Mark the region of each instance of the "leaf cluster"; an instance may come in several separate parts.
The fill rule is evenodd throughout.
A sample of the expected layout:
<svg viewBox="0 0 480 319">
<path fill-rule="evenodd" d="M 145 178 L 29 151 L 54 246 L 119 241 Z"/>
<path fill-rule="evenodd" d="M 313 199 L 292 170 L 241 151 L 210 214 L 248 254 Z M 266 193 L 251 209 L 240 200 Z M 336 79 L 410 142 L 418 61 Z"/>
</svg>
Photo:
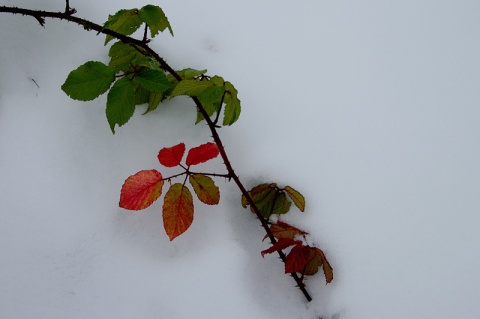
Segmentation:
<svg viewBox="0 0 480 319">
<path fill-rule="evenodd" d="M 161 173 L 156 170 L 143 170 L 127 178 L 121 189 L 119 206 L 129 210 L 141 210 L 147 208 L 161 196 L 165 181 L 176 177 L 185 176 L 183 183 L 176 183 L 170 186 L 164 198 L 164 204 L 162 210 L 163 220 L 165 230 L 171 241 L 183 233 L 192 225 L 194 214 L 194 207 L 192 194 L 186 184 L 187 178 L 199 200 L 205 204 L 212 205 L 218 204 L 220 199 L 220 193 L 212 178 L 208 174 L 191 172 L 190 167 L 210 160 L 218 156 L 219 152 L 216 143 L 207 143 L 190 149 L 185 160 L 186 167 L 181 164 L 185 151 L 185 143 L 181 143 L 168 148 L 162 148 L 159 152 L 157 157 L 161 165 L 170 168 L 179 166 L 184 169 L 184 173 L 164 178 Z"/>
<path fill-rule="evenodd" d="M 212 116 L 216 113 L 215 125 L 224 104 L 223 125 L 230 125 L 238 120 L 241 109 L 237 91 L 231 83 L 218 76 L 209 77 L 205 74 L 207 70 L 186 69 L 177 71 L 173 74 L 166 71 L 157 59 L 151 56 L 146 48 L 149 41 L 146 37 L 148 29 L 152 38 L 159 33 L 168 29 L 173 37 L 173 32 L 169 22 L 163 11 L 159 6 L 147 5 L 139 9 L 121 10 L 110 16 L 103 27 L 128 37 L 144 25 L 145 35 L 141 45 L 133 43 L 115 42 L 109 49 L 109 65 L 96 61 L 87 62 L 71 72 L 62 86 L 62 90 L 73 99 L 83 101 L 90 101 L 109 91 L 107 96 L 106 115 L 112 133 L 115 133 L 115 127 L 125 125 L 133 115 L 137 105 L 148 105 L 143 115 L 156 109 L 161 102 L 180 95 L 185 95 L 199 99 L 208 115 Z M 197 109 L 197 123 L 205 119 L 201 112 Z M 106 35 L 105 46 L 114 38 L 110 35 Z"/>
<path fill-rule="evenodd" d="M 305 209 L 305 199 L 302 194 L 290 186 L 286 186 L 281 188 L 275 183 L 263 183 L 252 188 L 248 193 L 262 217 L 266 218 L 271 223 L 270 232 L 276 240 L 271 247 L 261 252 L 262 256 L 278 251 L 283 251 L 284 249 L 291 248 L 285 259 L 285 273 L 299 273 L 301 282 L 305 276 L 313 275 L 318 272 L 318 268 L 322 266 L 326 278 L 326 282 L 329 283 L 333 280 L 333 270 L 323 252 L 319 248 L 306 245 L 298 237 L 302 236 L 304 240 L 308 233 L 300 229 L 279 220 L 274 221 L 269 218 L 274 215 L 280 216 L 288 213 L 293 203 L 302 213 Z M 249 204 L 246 196 L 242 195 L 242 205 L 245 209 Z M 253 207 L 250 207 L 252 212 L 254 212 Z M 267 233 L 264 239 L 269 237 Z"/>
</svg>

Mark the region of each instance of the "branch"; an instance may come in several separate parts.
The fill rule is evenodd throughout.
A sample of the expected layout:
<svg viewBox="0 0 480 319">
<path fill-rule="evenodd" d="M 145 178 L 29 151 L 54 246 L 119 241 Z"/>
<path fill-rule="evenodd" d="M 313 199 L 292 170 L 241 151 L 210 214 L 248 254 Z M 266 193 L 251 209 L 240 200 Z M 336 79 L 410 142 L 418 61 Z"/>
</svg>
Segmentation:
<svg viewBox="0 0 480 319">
<path fill-rule="evenodd" d="M 158 61 L 161 67 L 179 81 L 183 78 L 171 67 L 167 64 L 165 60 L 149 47 L 147 42 L 136 39 L 113 31 L 91 21 L 73 16 L 76 10 L 69 7 L 69 1 L 66 0 L 66 7 L 65 12 L 52 12 L 37 10 L 32 10 L 14 7 L 0 6 L 0 12 L 3 12 L 34 17 L 44 28 L 46 18 L 58 19 L 73 22 L 83 27 L 87 30 L 94 30 L 100 33 L 111 36 L 123 42 L 131 45 L 138 50 L 139 47 L 145 51 L 142 53 L 151 57 Z M 228 177 L 233 179 L 235 183 L 247 200 L 264 229 L 272 244 L 276 243 L 276 240 L 269 228 L 268 220 L 264 218 L 253 200 L 235 172 L 227 155 L 217 130 L 216 124 L 211 119 L 198 98 L 191 97 L 196 106 L 206 121 L 212 134 L 214 141 L 217 145 L 221 156 L 228 173 Z M 307 300 L 311 301 L 312 299 L 305 287 L 302 279 L 298 277 L 298 273 L 289 273 L 295 281 Z M 278 253 L 281 260 L 285 263 L 286 259 L 285 254 L 279 250 Z"/>
</svg>

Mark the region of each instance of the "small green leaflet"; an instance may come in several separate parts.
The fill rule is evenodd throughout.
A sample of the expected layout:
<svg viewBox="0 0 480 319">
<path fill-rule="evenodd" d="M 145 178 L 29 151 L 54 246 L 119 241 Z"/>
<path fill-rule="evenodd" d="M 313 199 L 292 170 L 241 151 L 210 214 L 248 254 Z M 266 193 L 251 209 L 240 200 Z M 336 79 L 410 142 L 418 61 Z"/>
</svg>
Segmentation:
<svg viewBox="0 0 480 319">
<path fill-rule="evenodd" d="M 170 85 L 164 72 L 157 70 L 148 69 L 139 72 L 135 77 L 134 81 L 138 82 L 142 87 L 149 91 L 161 93 L 164 92 L 170 88 Z"/>
<path fill-rule="evenodd" d="M 173 37 L 174 34 L 170 24 L 166 16 L 161 8 L 157 6 L 151 5 L 146 5 L 139 10 L 138 14 L 139 18 L 147 24 L 150 29 L 151 37 L 155 37 L 159 32 L 159 31 L 163 32 L 167 27 Z"/>
<path fill-rule="evenodd" d="M 129 9 L 131 10 L 122 9 L 113 16 L 109 15 L 109 18 L 104 25 L 104 27 L 111 30 L 127 36 L 132 34 L 140 27 L 143 22 L 138 16 L 138 9 Z M 113 39 L 113 37 L 107 34 L 105 41 L 105 45 Z"/>
<path fill-rule="evenodd" d="M 224 99 L 225 105 L 223 125 L 231 125 L 237 121 L 240 115 L 241 110 L 240 101 L 237 96 L 238 92 L 231 83 L 227 81 L 225 85 L 226 94 Z"/>
<path fill-rule="evenodd" d="M 111 84 L 115 79 L 115 70 L 100 62 L 93 61 L 89 61 L 74 70 L 70 72 L 65 82 L 61 87 L 64 92 L 73 99 L 83 101 L 87 101 L 92 100 L 104 93 L 110 88 Z"/>
<path fill-rule="evenodd" d="M 176 86 L 173 91 L 171 95 L 173 97 L 180 95 L 197 96 L 201 94 L 209 87 L 213 86 L 215 85 L 211 82 L 207 80 L 202 81 L 196 80 L 181 80 Z"/>
<path fill-rule="evenodd" d="M 114 132 L 115 125 L 121 126 L 127 123 L 129 119 L 133 116 L 135 108 L 135 88 L 133 82 L 128 78 L 124 77 L 115 82 L 108 94 L 107 99 L 106 116 L 113 134 Z"/>
</svg>

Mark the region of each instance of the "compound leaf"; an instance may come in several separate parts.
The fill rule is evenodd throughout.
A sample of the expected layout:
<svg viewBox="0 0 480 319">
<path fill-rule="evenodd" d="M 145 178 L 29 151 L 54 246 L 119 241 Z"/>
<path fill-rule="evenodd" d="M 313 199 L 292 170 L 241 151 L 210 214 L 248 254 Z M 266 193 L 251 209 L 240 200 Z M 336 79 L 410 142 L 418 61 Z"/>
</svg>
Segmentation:
<svg viewBox="0 0 480 319">
<path fill-rule="evenodd" d="M 285 191 L 293 202 L 298 208 L 300 211 L 304 212 L 305 208 L 305 199 L 303 195 L 301 193 L 289 186 L 285 186 L 284 191 L 285 189 Z"/>
<path fill-rule="evenodd" d="M 200 201 L 206 204 L 211 205 L 215 205 L 219 203 L 220 198 L 220 194 L 219 189 L 215 184 L 213 180 L 208 176 L 201 174 L 194 174 L 189 176 L 189 180 L 192 186 Z"/>
<path fill-rule="evenodd" d="M 133 116 L 135 108 L 135 88 L 133 82 L 128 78 L 124 77 L 115 82 L 108 94 L 107 99 L 106 115 L 111 129 L 113 133 L 115 133 L 114 128 L 116 123 L 121 126 L 127 123 L 129 119 Z"/>
<path fill-rule="evenodd" d="M 162 180 L 162 176 L 157 170 L 143 170 L 127 178 L 121 189 L 120 200 L 119 206 L 126 209 L 133 210 L 139 210 L 144 209 L 151 205 L 156 200 L 161 196 L 164 181 Z"/>
<path fill-rule="evenodd" d="M 155 37 L 159 32 L 159 31 L 163 32 L 167 27 L 173 37 L 174 34 L 170 24 L 166 16 L 161 8 L 157 6 L 151 5 L 146 5 L 139 10 L 138 14 L 139 18 L 147 24 L 150 29 L 151 37 Z"/>
<path fill-rule="evenodd" d="M 115 79 L 115 70 L 100 62 L 94 61 L 89 61 L 74 70 L 70 72 L 65 82 L 61 87 L 64 92 L 73 99 L 83 101 L 93 100 L 108 90 Z"/>
<path fill-rule="evenodd" d="M 180 143 L 176 145 L 168 148 L 163 148 L 159 151 L 158 158 L 159 162 L 163 165 L 167 167 L 174 167 L 179 165 L 183 157 L 185 150 L 185 145 L 184 143 Z"/>
<path fill-rule="evenodd" d="M 163 208 L 163 221 L 165 230 L 171 241 L 183 233 L 189 228 L 193 221 L 194 208 L 193 203 L 193 199 L 191 194 L 187 187 L 177 182 L 176 184 L 172 185 L 165 196 Z"/>
<path fill-rule="evenodd" d="M 138 9 L 131 9 L 129 10 L 123 9 L 116 12 L 113 16 L 109 15 L 109 19 L 105 22 L 104 27 L 106 28 L 124 35 L 131 35 L 140 27 L 143 22 L 138 16 Z M 105 42 L 105 45 L 114 38 L 107 34 Z"/>
<path fill-rule="evenodd" d="M 144 88 L 149 91 L 161 93 L 164 92 L 170 88 L 170 85 L 164 72 L 159 70 L 146 69 L 148 70 L 143 70 L 136 75 L 135 80 L 137 82 Z"/>
<path fill-rule="evenodd" d="M 187 166 L 196 165 L 205 162 L 214 158 L 218 156 L 219 152 L 218 146 L 212 142 L 208 142 L 197 147 L 190 149 L 187 155 L 186 162 Z"/>
</svg>

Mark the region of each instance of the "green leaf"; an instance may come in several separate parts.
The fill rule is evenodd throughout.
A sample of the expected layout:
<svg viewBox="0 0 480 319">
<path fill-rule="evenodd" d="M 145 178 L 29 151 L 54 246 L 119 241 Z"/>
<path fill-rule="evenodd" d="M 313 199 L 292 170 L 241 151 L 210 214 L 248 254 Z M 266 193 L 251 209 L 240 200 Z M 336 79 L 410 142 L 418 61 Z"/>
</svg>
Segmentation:
<svg viewBox="0 0 480 319">
<path fill-rule="evenodd" d="M 143 113 L 144 115 L 156 109 L 162 100 L 163 98 L 163 94 L 161 93 L 155 92 L 151 92 L 149 96 L 148 106 L 147 110 Z"/>
<path fill-rule="evenodd" d="M 106 115 L 111 129 L 114 134 L 115 132 L 115 125 L 121 126 L 128 122 L 129 119 L 133 116 L 135 108 L 135 89 L 134 85 L 129 78 L 123 77 L 114 83 L 108 94 L 107 99 Z"/>
<path fill-rule="evenodd" d="M 273 209 L 272 213 L 276 215 L 286 214 L 290 209 L 291 205 L 291 203 L 287 198 L 284 192 L 277 192 L 277 195 L 274 200 L 275 200 Z"/>
<path fill-rule="evenodd" d="M 219 188 L 215 185 L 213 180 L 209 177 L 205 175 L 201 174 L 194 174 L 189 176 L 189 180 L 192 186 L 200 201 L 206 204 L 210 205 L 214 205 L 218 204 L 220 199 L 220 195 Z"/>
<path fill-rule="evenodd" d="M 171 96 L 186 95 L 193 96 L 197 96 L 204 92 L 207 88 L 212 86 L 215 85 L 211 82 L 206 80 L 202 81 L 196 80 L 182 80 L 177 84 L 172 93 Z"/>
<path fill-rule="evenodd" d="M 64 92 L 73 99 L 83 101 L 87 101 L 92 100 L 104 93 L 110 88 L 111 84 L 115 79 L 115 70 L 100 62 L 93 61 L 89 61 L 74 70 L 70 72 L 65 82 L 61 87 Z"/>
<path fill-rule="evenodd" d="M 111 30 L 124 35 L 131 35 L 140 27 L 143 22 L 138 16 L 138 9 L 132 9 L 128 10 L 124 9 L 119 11 L 113 16 L 110 15 L 109 18 L 104 25 L 104 27 Z M 107 34 L 105 42 L 105 45 L 114 38 Z"/>
<path fill-rule="evenodd" d="M 196 70 L 191 68 L 188 68 L 177 71 L 175 72 L 182 77 L 182 79 L 186 80 L 190 80 L 195 78 L 206 73 L 207 71 L 206 69 L 202 70 Z"/>
<path fill-rule="evenodd" d="M 139 85 L 136 85 L 135 88 L 135 105 L 139 105 L 148 103 L 149 102 L 150 92 Z"/>
<path fill-rule="evenodd" d="M 209 104 L 211 105 L 215 104 L 219 105 L 221 101 L 223 94 L 225 91 L 224 87 L 217 86 L 213 86 L 205 89 L 202 94 L 198 95 L 198 98 L 204 107 Z"/>
<path fill-rule="evenodd" d="M 253 200 L 261 215 L 266 218 L 270 216 L 273 211 L 274 207 L 273 207 L 275 199 L 277 195 L 278 189 L 275 183 L 269 184 L 261 184 L 253 188 L 249 193 Z M 246 199 L 242 194 L 242 205 L 245 209 L 248 204 Z M 254 212 L 253 208 L 251 206 L 251 211 Z"/>
<path fill-rule="evenodd" d="M 163 32 L 167 27 L 173 37 L 174 34 L 170 24 L 166 16 L 161 8 L 157 6 L 151 5 L 146 5 L 139 10 L 138 14 L 139 18 L 145 22 L 150 29 L 152 39 L 154 37 L 161 31 Z"/>
<path fill-rule="evenodd" d="M 296 190 L 289 186 L 285 186 L 284 190 L 288 195 L 296 206 L 297 206 L 300 211 L 304 212 L 305 208 L 305 199 L 303 195 Z"/>
<path fill-rule="evenodd" d="M 223 86 L 214 86 L 206 88 L 203 93 L 198 96 L 198 98 L 209 117 L 213 115 L 214 113 L 219 111 L 220 107 L 220 103 L 224 92 Z M 197 119 L 195 125 L 201 121 L 205 119 L 202 114 L 197 108 Z"/>
<path fill-rule="evenodd" d="M 164 72 L 163 71 L 147 69 L 142 71 L 138 73 L 134 79 L 137 82 L 144 88 L 149 91 L 161 93 L 164 92 L 170 88 L 170 85 Z"/>
<path fill-rule="evenodd" d="M 223 125 L 231 125 L 237 121 L 240 115 L 241 110 L 240 101 L 237 96 L 238 92 L 231 83 L 227 81 L 225 84 L 225 90 L 227 91 L 224 99 L 225 105 Z"/>
<path fill-rule="evenodd" d="M 112 45 L 109 51 L 109 55 L 111 59 L 108 65 L 113 68 L 118 72 L 119 71 L 129 72 L 133 71 L 132 65 L 137 65 L 141 63 L 145 63 L 149 62 L 149 58 L 145 56 L 138 51 L 130 45 L 124 43 L 119 41 Z"/>
</svg>

